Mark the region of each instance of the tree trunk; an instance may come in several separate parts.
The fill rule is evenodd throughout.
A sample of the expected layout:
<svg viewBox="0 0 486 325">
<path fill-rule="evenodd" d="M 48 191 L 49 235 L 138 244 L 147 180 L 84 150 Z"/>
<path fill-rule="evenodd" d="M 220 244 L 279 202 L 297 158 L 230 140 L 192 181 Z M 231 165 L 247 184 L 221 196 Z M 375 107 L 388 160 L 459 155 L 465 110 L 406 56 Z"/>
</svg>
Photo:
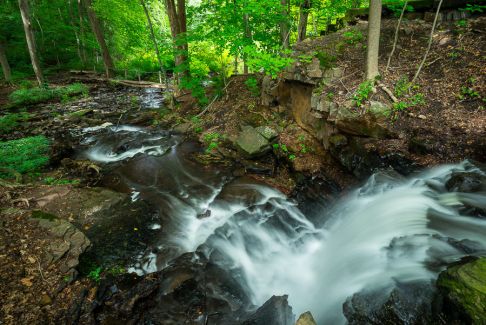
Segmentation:
<svg viewBox="0 0 486 325">
<path fill-rule="evenodd" d="M 302 0 L 302 2 L 300 6 L 299 23 L 298 30 L 298 42 L 300 42 L 306 39 L 306 35 L 308 22 L 309 10 L 311 7 L 311 0 Z"/>
<path fill-rule="evenodd" d="M 379 75 L 378 65 L 379 47 L 381 24 L 381 20 L 382 0 L 370 0 L 368 31 L 367 57 L 366 68 L 366 77 L 368 80 L 373 79 Z"/>
<path fill-rule="evenodd" d="M 104 38 L 103 31 L 102 31 L 100 22 L 92 8 L 92 0 L 83 0 L 88 16 L 92 30 L 96 38 L 101 50 L 103 58 L 103 62 L 105 67 L 105 72 L 107 77 L 112 77 L 114 74 L 114 66 L 108 47 Z"/>
<path fill-rule="evenodd" d="M 251 39 L 251 32 L 249 24 L 249 14 L 245 14 L 243 15 L 244 31 L 244 36 L 247 42 L 249 42 Z M 249 71 L 247 63 L 247 56 L 244 52 L 243 58 L 244 64 L 243 69 L 243 73 L 248 75 Z"/>
<path fill-rule="evenodd" d="M 159 65 L 160 70 L 163 75 L 164 73 L 165 79 L 165 84 L 167 90 L 168 88 L 168 84 L 167 75 L 162 62 L 159 49 L 154 31 L 152 22 L 150 16 L 150 15 L 144 0 L 140 0 L 140 2 L 143 8 L 146 17 L 152 40 L 156 54 Z"/>
<path fill-rule="evenodd" d="M 77 5 L 79 20 L 79 33 L 81 49 L 81 53 L 83 58 L 84 63 L 85 61 L 85 65 L 83 68 L 87 66 L 88 61 L 87 63 L 86 45 L 84 27 L 83 11 L 82 0 L 77 0 Z"/>
<path fill-rule="evenodd" d="M 285 50 L 289 48 L 289 35 L 290 37 L 289 30 L 288 15 L 287 4 L 288 6 L 287 0 L 281 0 L 281 5 L 282 9 L 281 16 L 282 14 L 280 25 L 280 37 L 282 46 Z"/>
<path fill-rule="evenodd" d="M 169 19 L 175 52 L 175 63 L 181 76 L 188 76 L 188 45 L 186 36 L 187 28 L 187 24 L 185 0 L 177 0 L 177 4 L 174 0 L 165 0 L 165 4 Z"/>
<path fill-rule="evenodd" d="M 2 67 L 4 78 L 7 82 L 10 82 L 11 80 L 11 71 L 10 67 L 6 54 L 5 50 L 5 46 L 1 41 L 0 44 L 0 64 Z"/>
<path fill-rule="evenodd" d="M 44 79 L 37 54 L 36 49 L 36 45 L 34 35 L 31 24 L 28 0 L 19 0 L 19 6 L 22 18 L 26 39 L 31 60 L 33 68 L 39 87 L 44 87 Z"/>
<path fill-rule="evenodd" d="M 75 20 L 76 22 L 71 2 L 71 0 L 68 0 L 67 6 L 68 4 L 69 19 L 69 23 L 73 29 L 73 31 L 75 36 L 77 48 L 77 53 L 83 68 L 85 65 L 85 58 L 83 57 L 80 37 L 76 27 Z"/>
</svg>

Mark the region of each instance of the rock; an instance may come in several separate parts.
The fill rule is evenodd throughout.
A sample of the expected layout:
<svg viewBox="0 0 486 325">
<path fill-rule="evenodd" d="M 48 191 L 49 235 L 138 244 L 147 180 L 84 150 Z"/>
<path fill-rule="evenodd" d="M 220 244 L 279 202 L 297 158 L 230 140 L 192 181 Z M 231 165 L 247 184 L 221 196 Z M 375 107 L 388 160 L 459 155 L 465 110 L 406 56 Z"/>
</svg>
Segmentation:
<svg viewBox="0 0 486 325">
<path fill-rule="evenodd" d="M 59 268 L 64 272 L 68 272 L 78 266 L 79 262 L 79 256 L 86 251 L 91 244 L 88 238 L 72 224 L 64 220 L 56 218 L 38 218 L 42 211 L 33 211 L 33 220 L 37 221 L 39 225 L 49 231 L 53 236 L 57 237 L 57 240 L 49 244 L 47 248 L 49 258 L 48 263 L 55 263 L 65 256 L 67 256 L 67 258 L 63 260 L 63 265 Z M 46 213 L 47 216 L 53 216 Z"/>
<path fill-rule="evenodd" d="M 432 324 L 432 315 L 431 304 L 434 294 L 434 288 L 430 283 L 422 282 L 414 283 L 402 284 L 393 289 L 390 294 L 384 295 L 382 290 L 356 293 L 343 304 L 343 312 L 350 325 L 357 324 L 384 324 Z"/>
<path fill-rule="evenodd" d="M 45 294 L 42 294 L 40 298 L 39 303 L 41 306 L 45 306 L 50 305 L 52 304 L 52 300 L 49 295 Z"/>
<path fill-rule="evenodd" d="M 428 119 L 427 118 L 426 116 L 421 114 L 422 115 L 418 115 L 418 118 L 424 120 Z"/>
<path fill-rule="evenodd" d="M 307 67 L 307 76 L 311 78 L 322 78 L 323 74 L 323 73 L 320 66 L 320 62 L 318 58 L 314 57 L 312 60 L 312 61 Z"/>
<path fill-rule="evenodd" d="M 246 320 L 241 325 L 270 325 L 268 324 L 277 325 L 294 325 L 295 317 L 292 313 L 292 308 L 288 304 L 287 297 L 289 296 L 286 295 L 282 296 L 273 296 L 268 300 L 252 315 Z"/>
<path fill-rule="evenodd" d="M 336 111 L 335 121 L 337 128 L 343 132 L 353 135 L 360 136 L 378 138 L 383 138 L 392 137 L 392 132 L 387 123 L 389 114 L 391 114 L 391 108 L 380 102 L 370 102 L 369 106 L 366 108 L 364 113 L 360 113 L 357 107 L 355 106 L 353 101 L 348 101 Z"/>
<path fill-rule="evenodd" d="M 459 265 L 453 265 L 439 275 L 437 282 L 437 287 L 439 291 L 437 302 L 439 312 L 445 316 L 447 323 L 451 323 L 483 324 L 486 319 L 486 258 L 482 257 Z"/>
<path fill-rule="evenodd" d="M 263 79 L 262 81 L 261 92 L 261 101 L 262 105 L 267 106 L 276 106 L 277 102 L 279 81 L 274 79 L 273 80 L 271 76 L 266 75 Z"/>
<path fill-rule="evenodd" d="M 446 187 L 449 192 L 465 192 L 469 193 L 480 192 L 486 192 L 486 177 L 478 173 L 469 172 L 465 172 L 461 173 L 460 172 L 452 174 L 450 179 L 446 183 Z"/>
<path fill-rule="evenodd" d="M 245 127 L 236 140 L 235 145 L 241 152 L 244 155 L 249 158 L 253 158 L 258 157 L 270 151 L 270 141 L 261 134 L 253 127 Z"/>
<path fill-rule="evenodd" d="M 192 126 L 193 125 L 189 122 L 184 122 L 186 123 L 183 123 L 176 125 L 173 129 L 174 132 L 184 134 L 189 132 Z"/>
<path fill-rule="evenodd" d="M 278 137 L 278 133 L 272 128 L 268 126 L 262 126 L 255 128 L 255 130 L 266 139 L 270 141 L 273 140 Z"/>
<path fill-rule="evenodd" d="M 300 315 L 295 325 L 317 325 L 317 324 L 312 315 L 309 311 L 306 312 Z"/>
</svg>

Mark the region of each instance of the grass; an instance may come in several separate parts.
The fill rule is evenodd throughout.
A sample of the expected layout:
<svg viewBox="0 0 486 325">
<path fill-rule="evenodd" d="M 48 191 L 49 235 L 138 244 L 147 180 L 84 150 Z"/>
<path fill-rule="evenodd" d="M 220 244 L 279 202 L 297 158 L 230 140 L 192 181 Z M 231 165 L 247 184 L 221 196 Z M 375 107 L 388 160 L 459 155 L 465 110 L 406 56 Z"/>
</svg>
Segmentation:
<svg viewBox="0 0 486 325">
<path fill-rule="evenodd" d="M 43 136 L 34 136 L 10 141 L 0 142 L 0 178 L 6 178 L 22 174 L 35 172 L 39 170 L 47 164 L 49 160 L 48 154 L 49 150 L 49 140 Z"/>
<path fill-rule="evenodd" d="M 80 83 L 75 83 L 70 85 L 61 87 L 47 88 L 41 88 L 37 87 L 31 88 L 22 88 L 17 90 L 10 94 L 9 98 L 12 106 L 16 106 L 29 105 L 55 100 L 59 100 L 66 101 L 75 96 L 82 95 L 87 95 L 89 89 L 84 85 Z"/>
</svg>

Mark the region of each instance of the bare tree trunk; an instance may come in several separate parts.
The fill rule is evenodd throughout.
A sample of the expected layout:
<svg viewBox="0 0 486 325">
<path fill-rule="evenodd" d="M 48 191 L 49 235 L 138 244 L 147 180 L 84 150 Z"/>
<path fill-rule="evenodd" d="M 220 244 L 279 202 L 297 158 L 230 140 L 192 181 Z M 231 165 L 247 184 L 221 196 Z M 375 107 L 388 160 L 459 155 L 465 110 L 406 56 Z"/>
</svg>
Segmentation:
<svg viewBox="0 0 486 325">
<path fill-rule="evenodd" d="M 182 76 L 188 76 L 188 47 L 186 35 L 187 31 L 187 22 L 185 6 L 185 0 L 177 0 L 177 5 L 174 0 L 165 0 L 165 4 L 169 19 L 174 44 L 175 54 L 175 60 L 176 68 L 179 67 L 181 77 Z"/>
<path fill-rule="evenodd" d="M 396 49 L 400 27 L 404 14 L 408 4 L 408 0 L 404 2 L 404 5 L 397 24 L 395 32 L 393 47 L 388 59 L 387 64 L 385 71 L 387 71 L 388 70 L 391 63 L 391 60 Z"/>
<path fill-rule="evenodd" d="M 19 0 L 19 6 L 21 13 L 25 34 L 29 52 L 33 68 L 39 87 L 44 87 L 44 79 L 37 54 L 36 49 L 36 45 L 34 35 L 31 24 L 29 7 L 28 0 Z"/>
<path fill-rule="evenodd" d="M 167 74 L 164 68 L 161 58 L 159 49 L 154 31 L 152 22 L 150 16 L 150 15 L 144 0 L 140 0 L 140 2 L 143 8 L 147 21 L 151 36 L 154 47 L 159 65 L 160 70 L 163 75 L 165 76 L 165 86 L 167 90 L 168 88 L 168 81 Z"/>
<path fill-rule="evenodd" d="M 280 25 L 280 37 L 282 46 L 285 50 L 289 48 L 289 30 L 288 15 L 287 4 L 288 6 L 287 0 L 281 0 L 281 5 L 282 9 L 281 16 L 282 14 Z"/>
<path fill-rule="evenodd" d="M 244 31 L 244 36 L 248 43 L 251 38 L 251 32 L 249 24 L 249 13 L 248 15 L 247 13 L 243 15 Z M 244 74 L 248 74 L 249 72 L 249 70 L 247 62 L 247 56 L 245 53 L 243 56 L 244 65 L 243 68 L 243 72 Z"/>
<path fill-rule="evenodd" d="M 92 0 L 83 0 L 88 16 L 92 30 L 96 38 L 101 50 L 103 58 L 103 62 L 105 67 L 105 72 L 107 77 L 112 77 L 114 74 L 114 65 L 108 47 L 104 38 L 103 31 L 102 31 L 100 22 L 97 17 L 92 7 Z"/>
<path fill-rule="evenodd" d="M 379 47 L 381 24 L 381 20 L 382 0 L 370 0 L 368 32 L 367 58 L 366 67 L 366 77 L 368 80 L 373 79 L 379 75 L 378 62 L 379 51 Z"/>
<path fill-rule="evenodd" d="M 439 4 L 438 5 L 436 13 L 432 27 L 428 43 L 428 46 L 423 58 L 412 80 L 412 83 L 416 83 L 415 82 L 418 77 L 430 51 L 433 39 L 433 35 L 435 31 L 435 29 L 440 11 L 441 6 L 444 0 L 440 0 Z"/>
<path fill-rule="evenodd" d="M 83 11 L 82 0 L 77 0 L 77 5 L 79 20 L 79 33 L 81 49 L 81 53 L 83 58 L 83 62 L 85 63 L 84 67 L 86 67 L 88 62 L 87 61 L 86 46 L 85 35 L 84 26 Z"/>
<path fill-rule="evenodd" d="M 311 0 L 302 0 L 302 2 L 300 6 L 299 23 L 298 30 L 298 42 L 300 42 L 306 39 L 307 28 L 308 22 L 309 10 L 311 6 Z"/>
<path fill-rule="evenodd" d="M 10 67 L 6 54 L 5 48 L 5 44 L 1 42 L 0 43 L 0 64 L 1 64 L 4 77 L 4 79 L 8 82 L 12 81 L 11 80 L 11 71 Z"/>
<path fill-rule="evenodd" d="M 68 4 L 67 2 L 68 7 L 69 19 L 69 23 L 71 26 L 73 30 L 75 36 L 77 48 L 77 53 L 81 63 L 84 68 L 85 64 L 84 59 L 83 57 L 81 47 L 81 43 L 80 39 L 75 23 L 75 19 L 71 2 L 71 0 L 68 0 Z"/>
</svg>

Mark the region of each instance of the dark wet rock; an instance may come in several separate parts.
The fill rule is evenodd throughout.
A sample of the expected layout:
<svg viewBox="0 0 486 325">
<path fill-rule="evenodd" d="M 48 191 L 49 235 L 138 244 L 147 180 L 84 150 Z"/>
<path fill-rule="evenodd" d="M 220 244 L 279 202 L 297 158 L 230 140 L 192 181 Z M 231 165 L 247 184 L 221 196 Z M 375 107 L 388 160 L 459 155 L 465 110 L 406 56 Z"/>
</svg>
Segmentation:
<svg viewBox="0 0 486 325">
<path fill-rule="evenodd" d="M 432 152 L 433 150 L 433 146 L 427 138 L 412 137 L 409 141 L 408 148 L 411 153 L 414 153 L 424 155 Z"/>
<path fill-rule="evenodd" d="M 317 325 L 317 324 L 312 315 L 311 312 L 308 311 L 300 315 L 295 325 Z"/>
<path fill-rule="evenodd" d="M 176 125 L 173 129 L 174 132 L 183 134 L 187 133 L 191 130 L 192 126 L 193 125 L 189 122 L 184 122 L 186 123 L 183 123 Z"/>
<path fill-rule="evenodd" d="M 447 270 L 441 273 L 437 281 L 438 295 L 436 299 L 436 304 L 439 314 L 443 315 L 446 323 L 451 324 L 483 324 L 486 319 L 486 257 L 470 260 L 462 263 L 462 264 L 450 266 Z"/>
<path fill-rule="evenodd" d="M 295 316 L 292 312 L 292 308 L 288 304 L 287 297 L 289 296 L 286 295 L 282 296 L 273 296 L 259 308 L 255 313 L 245 320 L 242 324 L 245 325 L 266 325 L 270 324 L 275 325 L 293 325 L 295 321 Z"/>
<path fill-rule="evenodd" d="M 236 284 L 230 275 L 216 265 L 208 262 L 201 254 L 187 253 L 172 261 L 167 268 L 159 272 L 141 277 L 130 274 L 118 278 L 105 280 L 100 286 L 93 309 L 84 308 L 83 318 L 92 320 L 97 323 L 109 319 L 118 324 L 135 323 L 152 324 L 237 324 L 248 314 L 244 311 L 250 307 L 248 297 L 244 296 L 244 290 Z"/>
<path fill-rule="evenodd" d="M 399 284 L 387 296 L 381 291 L 356 293 L 344 303 L 343 308 L 344 315 L 347 319 L 349 324 L 412 324 L 431 324 L 433 319 L 432 314 L 431 304 L 434 294 L 434 289 L 431 283 L 420 282 L 419 283 Z"/>
<path fill-rule="evenodd" d="M 448 181 L 447 180 L 446 186 L 447 190 L 451 192 L 466 192 L 470 193 L 477 192 L 486 192 L 486 176 L 482 175 L 478 173 L 468 172 L 463 172 L 461 173 L 453 173 Z"/>
</svg>

